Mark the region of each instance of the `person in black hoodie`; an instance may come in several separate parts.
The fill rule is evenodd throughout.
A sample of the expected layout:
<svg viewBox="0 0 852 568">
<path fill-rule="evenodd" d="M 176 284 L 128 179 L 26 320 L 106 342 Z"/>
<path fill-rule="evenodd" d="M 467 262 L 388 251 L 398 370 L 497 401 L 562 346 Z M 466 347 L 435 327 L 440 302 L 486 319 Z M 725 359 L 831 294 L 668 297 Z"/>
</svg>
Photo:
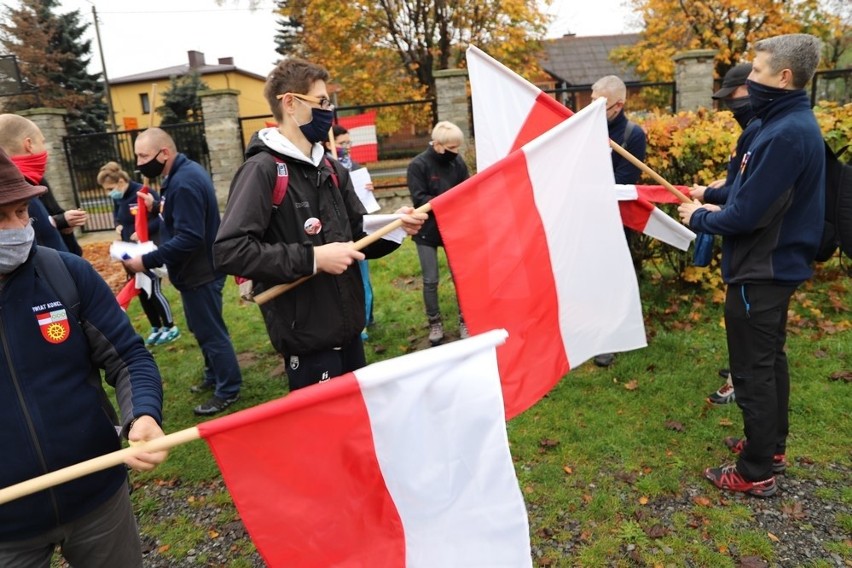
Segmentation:
<svg viewBox="0 0 852 568">
<path fill-rule="evenodd" d="M 113 420 L 102 404 L 106 397 L 100 373 L 103 368 L 121 409 L 120 433 L 134 443 L 162 437 L 162 386 L 159 370 L 104 281 L 87 262 L 74 255 L 36 246 L 27 203 L 47 191 L 43 186 L 31 186 L 0 149 L 0 342 L 4 347 L 0 352 L 0 452 L 4 456 L 0 474 L 0 488 L 12 485 L 121 449 Z M 57 545 L 71 565 L 142 567 L 142 548 L 128 493 L 126 467 L 114 466 L 0 505 L 0 566 L 48 566 Z M 77 308 L 63 304 L 64 294 L 54 289 L 49 271 L 64 270 L 77 288 Z M 151 470 L 165 459 L 167 452 L 146 452 L 126 460 L 126 464 L 137 470 Z"/>
<path fill-rule="evenodd" d="M 163 175 L 161 186 L 161 243 L 158 249 L 123 262 L 131 272 L 141 272 L 165 265 L 171 282 L 180 293 L 188 327 L 198 341 L 203 355 L 205 374 L 201 383 L 190 388 L 195 393 L 213 391 L 208 401 L 193 408 L 196 415 L 212 415 L 223 411 L 239 399 L 242 377 L 234 349 L 222 313 L 223 307 L 222 292 L 226 277 L 214 268 L 212 251 L 213 241 L 220 224 L 220 216 L 212 180 L 204 168 L 177 151 L 174 141 L 168 133 L 158 128 L 152 128 L 140 133 L 135 142 L 137 165 L 142 175 L 150 179 Z"/>
<path fill-rule="evenodd" d="M 43 194 L 36 200 L 31 200 L 30 207 L 38 244 L 62 251 L 69 251 L 82 257 L 82 250 L 74 234 L 75 228 L 84 225 L 87 219 L 86 213 L 78 209 L 64 210 L 57 202 L 44 178 L 48 155 L 45 138 L 37 125 L 25 117 L 13 114 L 1 114 L 0 119 L 0 146 L 9 156 L 30 184 L 46 187 L 48 191 Z"/>
<path fill-rule="evenodd" d="M 228 202 L 213 249 L 217 269 L 254 280 L 256 292 L 309 277 L 306 281 L 260 306 L 272 345 L 284 357 L 291 391 L 348 373 L 366 365 L 361 334 L 366 322 L 364 292 L 358 260 L 381 257 L 399 248 L 396 242 L 382 238 L 359 251 L 353 247 L 353 241 L 364 237 L 363 222 L 364 208 L 355 192 L 347 170 L 336 161 L 326 158 L 322 142 L 328 136 L 334 113 L 327 89 L 328 72 L 320 66 L 298 58 L 288 58 L 279 63 L 269 75 L 263 93 L 278 124 L 255 133 L 247 149 L 247 160 L 239 169 L 231 185 Z M 404 206 L 398 210 L 407 234 L 417 233 L 426 215 Z M 277 206 L 272 192 L 282 185 L 278 178 L 286 178 L 286 192 Z"/>
<path fill-rule="evenodd" d="M 468 179 L 469 171 L 459 152 L 464 140 L 463 132 L 454 123 L 443 121 L 436 124 L 433 130 L 429 147 L 410 162 L 407 171 L 407 184 L 415 207 L 419 207 Z M 444 246 L 433 212 L 429 216 L 422 229 L 414 238 L 416 244 L 422 272 L 424 304 L 429 325 L 429 340 L 432 345 L 438 345 L 444 338 L 444 328 L 438 300 L 439 269 L 437 248 Z M 460 309 L 459 314 L 459 335 L 463 339 L 469 335 Z"/>
<path fill-rule="evenodd" d="M 798 286 L 813 275 L 812 265 L 821 242 L 824 216 L 825 154 L 823 138 L 805 89 L 819 64 L 822 42 L 809 34 L 791 34 L 758 40 L 747 85 L 752 109 L 761 123 L 741 162 L 723 208 L 713 204 L 687 203 L 677 207 L 682 221 L 697 231 L 723 235 L 722 276 L 726 284 L 725 319 L 730 367 L 736 399 L 743 414 L 744 438 L 726 438 L 725 443 L 738 457 L 736 463 L 705 469 L 704 476 L 718 488 L 766 497 L 777 493 L 775 474 L 786 471 L 786 444 L 789 427 L 790 377 L 785 349 L 787 316 L 790 299 Z"/>
</svg>

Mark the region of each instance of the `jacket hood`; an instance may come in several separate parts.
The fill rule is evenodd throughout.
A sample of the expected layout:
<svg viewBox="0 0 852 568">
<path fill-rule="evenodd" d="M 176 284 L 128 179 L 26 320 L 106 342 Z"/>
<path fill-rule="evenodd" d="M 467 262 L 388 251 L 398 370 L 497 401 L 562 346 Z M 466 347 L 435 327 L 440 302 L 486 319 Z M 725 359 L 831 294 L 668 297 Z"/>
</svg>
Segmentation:
<svg viewBox="0 0 852 568">
<path fill-rule="evenodd" d="M 310 157 L 304 155 L 291 141 L 281 134 L 279 130 L 275 127 L 269 127 L 261 130 L 252 136 L 246 151 L 246 158 L 250 157 L 258 153 L 265 151 L 270 151 L 283 156 L 296 160 L 318 166 L 321 162 L 325 152 L 321 144 L 317 143 L 312 146 Z"/>
</svg>

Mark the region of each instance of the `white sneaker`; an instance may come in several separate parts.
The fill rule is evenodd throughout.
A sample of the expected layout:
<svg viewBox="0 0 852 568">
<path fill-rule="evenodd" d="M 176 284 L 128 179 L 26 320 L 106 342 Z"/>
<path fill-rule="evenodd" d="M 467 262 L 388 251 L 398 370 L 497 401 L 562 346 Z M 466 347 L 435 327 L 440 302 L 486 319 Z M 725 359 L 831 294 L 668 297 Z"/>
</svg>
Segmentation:
<svg viewBox="0 0 852 568">
<path fill-rule="evenodd" d="M 145 345 L 154 345 L 162 332 L 161 328 L 154 327 L 145 341 Z"/>
</svg>

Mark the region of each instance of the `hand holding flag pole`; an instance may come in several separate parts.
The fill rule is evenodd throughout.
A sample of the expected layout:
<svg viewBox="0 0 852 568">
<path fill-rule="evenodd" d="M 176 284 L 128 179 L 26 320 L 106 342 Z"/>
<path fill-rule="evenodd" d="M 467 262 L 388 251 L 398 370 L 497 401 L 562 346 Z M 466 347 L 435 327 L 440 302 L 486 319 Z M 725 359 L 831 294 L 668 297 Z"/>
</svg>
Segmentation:
<svg viewBox="0 0 852 568">
<path fill-rule="evenodd" d="M 259 304 L 263 304 L 299 285 L 314 275 L 309 275 L 289 283 L 274 286 L 254 296 L 255 303 Z M 375 242 L 384 236 L 397 229 L 402 227 L 402 219 L 396 219 L 373 233 L 360 239 L 353 244 L 354 250 L 360 250 Z M 413 213 L 426 213 L 430 212 L 432 208 L 430 203 L 426 203 L 420 207 L 415 209 Z"/>
</svg>

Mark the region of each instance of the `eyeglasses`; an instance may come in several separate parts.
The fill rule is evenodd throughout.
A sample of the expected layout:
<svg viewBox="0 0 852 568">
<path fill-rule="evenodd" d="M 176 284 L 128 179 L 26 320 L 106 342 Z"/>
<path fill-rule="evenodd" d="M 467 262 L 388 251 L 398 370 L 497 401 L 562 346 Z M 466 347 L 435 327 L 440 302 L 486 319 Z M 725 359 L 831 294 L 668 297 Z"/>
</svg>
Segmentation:
<svg viewBox="0 0 852 568">
<path fill-rule="evenodd" d="M 319 105 L 322 110 L 334 110 L 334 106 L 328 98 L 324 97 L 315 97 L 291 92 L 277 95 L 276 98 L 280 100 L 289 95 L 297 99 Z"/>
</svg>

